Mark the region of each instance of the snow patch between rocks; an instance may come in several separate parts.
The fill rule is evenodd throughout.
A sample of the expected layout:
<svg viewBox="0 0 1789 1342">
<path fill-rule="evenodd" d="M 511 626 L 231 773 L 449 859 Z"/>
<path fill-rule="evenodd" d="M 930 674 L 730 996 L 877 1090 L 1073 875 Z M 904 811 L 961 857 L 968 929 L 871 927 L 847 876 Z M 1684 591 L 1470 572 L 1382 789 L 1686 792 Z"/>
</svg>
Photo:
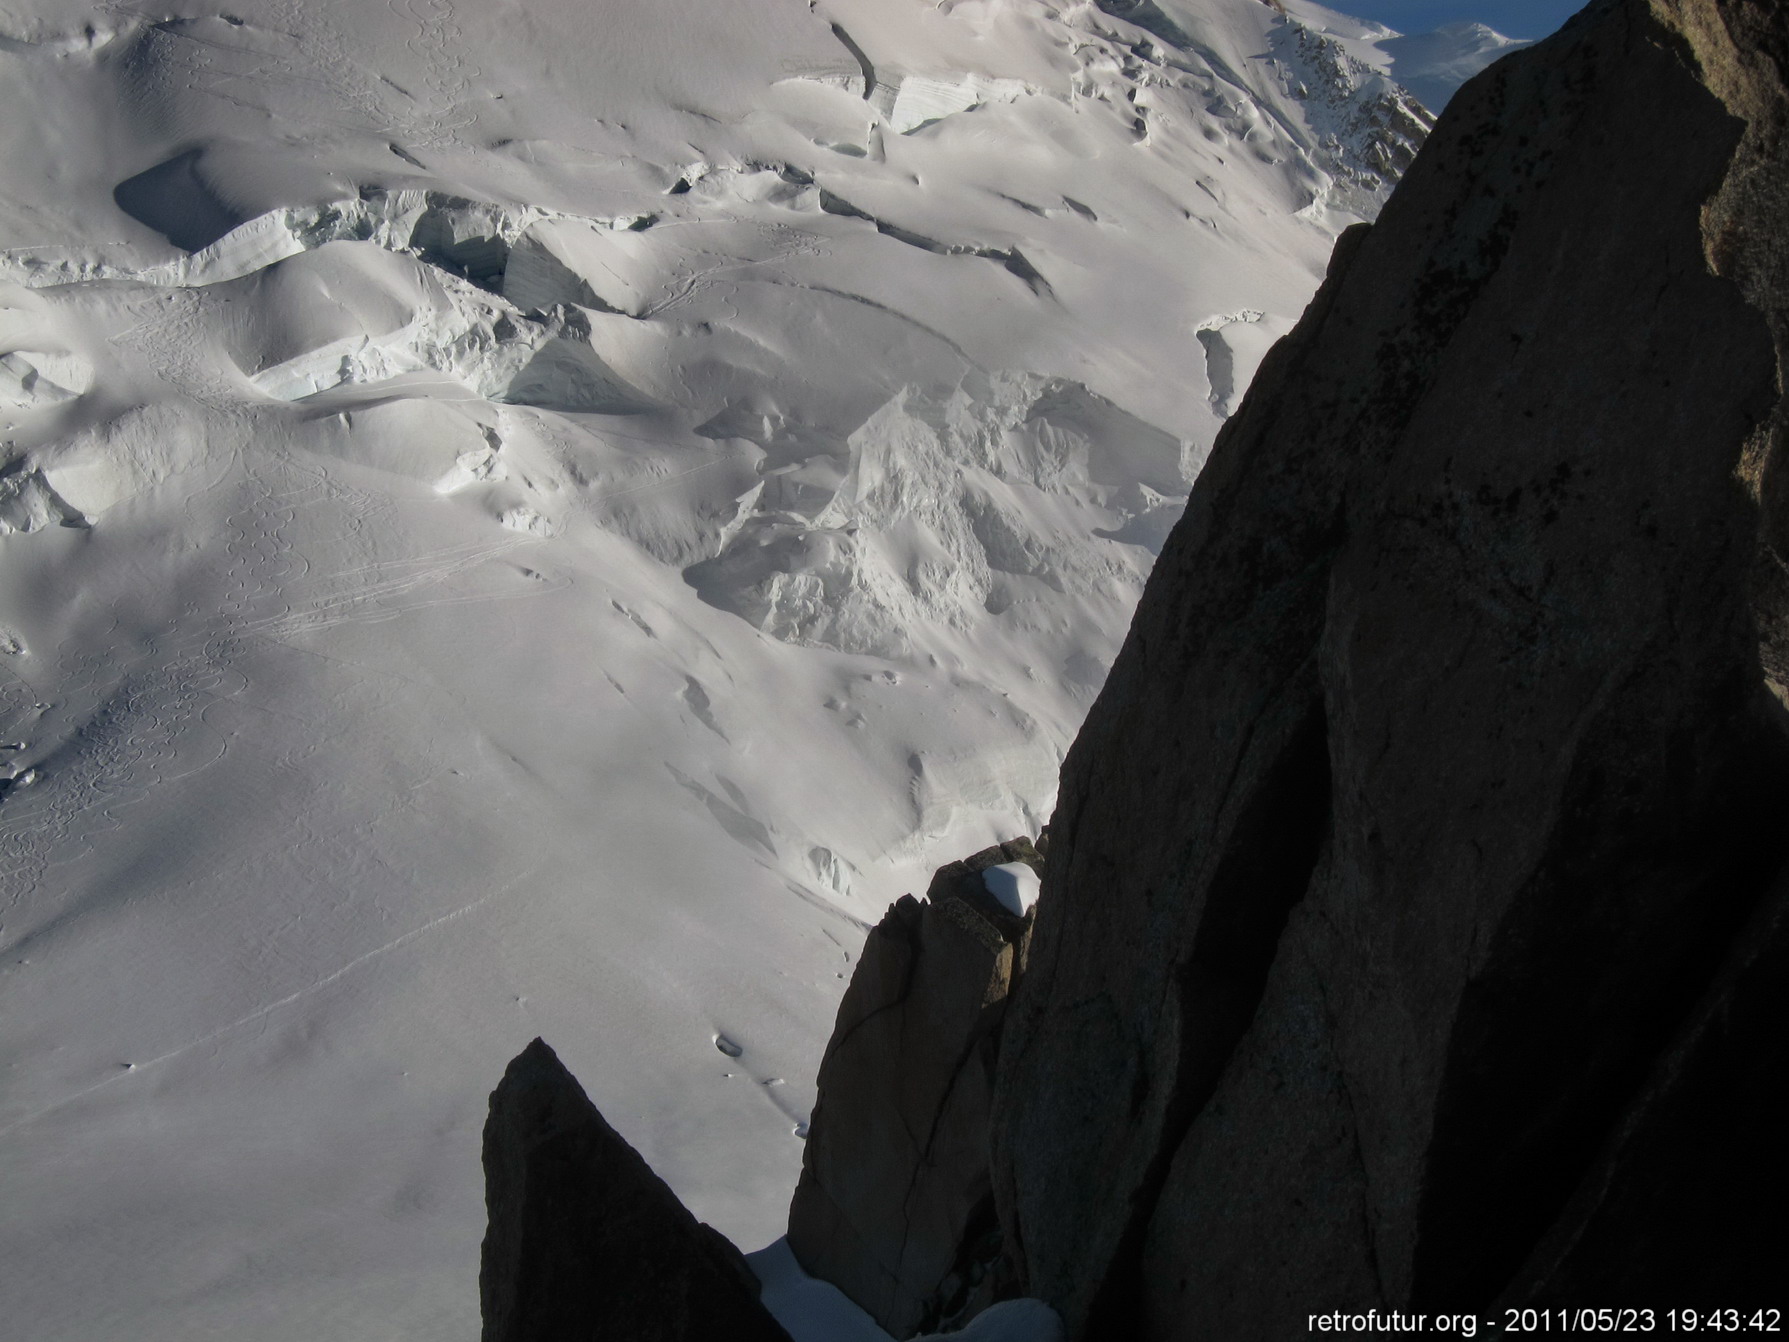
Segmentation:
<svg viewBox="0 0 1789 1342">
<path fill-rule="evenodd" d="M 1027 863 L 1006 863 L 985 869 L 982 873 L 983 883 L 989 894 L 1005 909 L 1016 916 L 1024 917 L 1036 902 L 1041 886 L 1040 878 L 1035 870 Z"/>
</svg>

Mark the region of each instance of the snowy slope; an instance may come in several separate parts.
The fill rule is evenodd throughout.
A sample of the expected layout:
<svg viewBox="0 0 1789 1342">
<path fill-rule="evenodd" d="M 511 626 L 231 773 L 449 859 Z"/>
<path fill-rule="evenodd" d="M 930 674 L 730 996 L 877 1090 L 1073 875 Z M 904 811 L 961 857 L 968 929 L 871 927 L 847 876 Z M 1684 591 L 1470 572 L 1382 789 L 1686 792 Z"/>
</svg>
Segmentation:
<svg viewBox="0 0 1789 1342">
<path fill-rule="evenodd" d="M 1424 33 L 1402 34 L 1375 22 L 1356 19 L 1307 0 L 1284 0 L 1286 11 L 1315 38 L 1326 40 L 1353 62 L 1391 78 L 1430 111 L 1438 115 L 1460 85 L 1494 61 L 1531 42 L 1505 36 L 1483 23 L 1470 21 L 1453 22 Z"/>
<path fill-rule="evenodd" d="M 1375 45 L 1390 58 L 1387 68 L 1391 75 L 1428 107 L 1439 113 L 1458 86 L 1494 61 L 1530 42 L 1506 37 L 1484 24 L 1469 21 L 1445 25 L 1429 33 L 1390 36 L 1379 40 Z"/>
<path fill-rule="evenodd" d="M 1374 211 L 1426 124 L 1382 72 L 1256 0 L 1094 6 L 1029 0 L 614 0 L 610 3 L 266 0 L 233 8 L 12 0 L 0 10 L 0 85 L 16 114 L 0 151 L 0 1308 L 35 1340 L 475 1336 L 482 1107 L 507 1058 L 544 1033 L 608 1115 L 698 1212 L 751 1250 L 779 1235 L 821 1048 L 865 925 L 939 862 L 1044 823 L 1059 759 L 1120 640 L 1143 577 L 1224 414 L 1311 293 L 1338 229 Z"/>
</svg>

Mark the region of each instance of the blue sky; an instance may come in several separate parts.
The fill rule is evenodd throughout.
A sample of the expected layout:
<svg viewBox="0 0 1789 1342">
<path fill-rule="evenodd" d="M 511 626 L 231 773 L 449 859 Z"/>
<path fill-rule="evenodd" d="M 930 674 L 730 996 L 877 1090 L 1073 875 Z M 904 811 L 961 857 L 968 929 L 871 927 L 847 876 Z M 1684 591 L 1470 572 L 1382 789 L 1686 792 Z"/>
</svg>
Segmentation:
<svg viewBox="0 0 1789 1342">
<path fill-rule="evenodd" d="M 1446 23 L 1469 19 L 1483 22 L 1507 36 L 1536 39 L 1551 33 L 1585 4 L 1587 0 L 1321 0 L 1330 7 L 1344 13 L 1380 22 L 1408 34 L 1428 31 Z"/>
</svg>

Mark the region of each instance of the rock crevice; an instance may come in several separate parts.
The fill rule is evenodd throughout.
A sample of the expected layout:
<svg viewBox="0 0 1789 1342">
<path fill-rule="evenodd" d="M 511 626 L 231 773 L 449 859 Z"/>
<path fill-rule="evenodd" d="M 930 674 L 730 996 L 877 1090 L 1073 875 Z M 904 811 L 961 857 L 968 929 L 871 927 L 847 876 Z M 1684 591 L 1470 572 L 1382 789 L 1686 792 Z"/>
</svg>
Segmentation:
<svg viewBox="0 0 1789 1342">
<path fill-rule="evenodd" d="M 790 1216 L 789 1244 L 806 1271 L 835 1284 L 896 1337 L 907 1337 L 991 1302 L 995 1284 L 980 1289 L 999 1244 L 988 1172 L 987 1137 L 993 1077 L 1007 998 L 1024 969 L 1031 919 L 1006 908 L 989 888 L 987 872 L 1019 865 L 1037 868 L 1042 860 L 1029 841 L 1016 839 L 938 871 L 924 901 L 903 896 L 869 935 L 819 1070 L 818 1097 Z"/>
</svg>

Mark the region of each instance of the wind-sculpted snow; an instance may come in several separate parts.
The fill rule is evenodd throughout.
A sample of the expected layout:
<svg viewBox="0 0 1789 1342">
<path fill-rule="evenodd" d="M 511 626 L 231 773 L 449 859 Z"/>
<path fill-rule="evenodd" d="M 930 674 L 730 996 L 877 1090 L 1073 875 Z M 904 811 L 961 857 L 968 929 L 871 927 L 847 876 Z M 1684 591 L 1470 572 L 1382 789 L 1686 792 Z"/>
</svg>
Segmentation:
<svg viewBox="0 0 1789 1342">
<path fill-rule="evenodd" d="M 79 359 L 64 353 L 16 350 L 0 358 L 0 402 L 14 410 L 28 410 L 69 400 L 85 392 L 92 373 Z"/>
<path fill-rule="evenodd" d="M 973 632 L 994 614 L 1047 640 L 1051 608 L 1140 582 L 1149 556 L 1130 547 L 1089 544 L 1102 524 L 1120 530 L 1147 509 L 1184 496 L 1192 469 L 1187 446 L 1074 384 L 1031 376 L 977 375 L 939 393 L 908 386 L 877 411 L 833 453 L 819 452 L 779 464 L 746 500 L 718 555 L 685 574 L 702 597 L 789 641 L 899 659 L 928 651 L 928 629 Z"/>
<path fill-rule="evenodd" d="M 1318 41 L 1257 0 L 1161 3 L 1186 45 L 1086 2 L 880 0 L 626 0 L 482 8 L 440 0 L 253 0 L 225 15 L 177 0 L 155 19 L 58 0 L 21 0 L 0 17 L 0 88 L 21 115 L 0 147 L 0 956 L 2 1316 L 78 1342 L 386 1335 L 471 1338 L 479 1227 L 477 1133 L 491 1079 L 529 1037 L 551 1036 L 606 1113 L 697 1214 L 751 1249 L 780 1234 L 821 1049 L 866 926 L 942 860 L 1043 826 L 1058 767 L 1214 434 L 1268 346 L 1308 301 L 1338 229 L 1374 210 L 1421 126 L 1397 119 L 1398 95 Z"/>
<path fill-rule="evenodd" d="M 83 517 L 57 494 L 39 470 L 15 470 L 0 477 L 0 534 L 35 531 L 54 524 L 80 525 Z"/>
</svg>

